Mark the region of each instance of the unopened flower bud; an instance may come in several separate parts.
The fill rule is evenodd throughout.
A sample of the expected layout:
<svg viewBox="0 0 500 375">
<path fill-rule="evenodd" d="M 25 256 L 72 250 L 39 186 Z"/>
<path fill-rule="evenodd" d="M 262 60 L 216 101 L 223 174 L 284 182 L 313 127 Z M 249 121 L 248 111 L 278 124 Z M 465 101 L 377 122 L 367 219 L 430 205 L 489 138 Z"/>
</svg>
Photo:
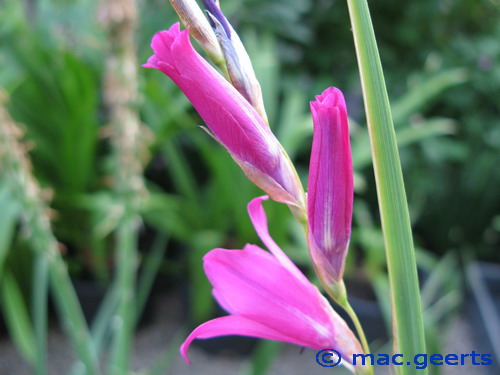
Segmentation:
<svg viewBox="0 0 500 375">
<path fill-rule="evenodd" d="M 268 121 L 264 106 L 262 93 L 260 85 L 256 77 L 250 58 L 239 37 L 222 12 L 217 3 L 213 0 L 202 0 L 206 9 L 225 58 L 230 78 L 233 85 L 249 102 L 256 110 L 267 124 Z"/>
<path fill-rule="evenodd" d="M 202 10 L 195 0 L 169 0 L 185 27 L 190 28 L 190 33 L 216 65 L 224 64 L 224 56 L 216 36 Z"/>
</svg>

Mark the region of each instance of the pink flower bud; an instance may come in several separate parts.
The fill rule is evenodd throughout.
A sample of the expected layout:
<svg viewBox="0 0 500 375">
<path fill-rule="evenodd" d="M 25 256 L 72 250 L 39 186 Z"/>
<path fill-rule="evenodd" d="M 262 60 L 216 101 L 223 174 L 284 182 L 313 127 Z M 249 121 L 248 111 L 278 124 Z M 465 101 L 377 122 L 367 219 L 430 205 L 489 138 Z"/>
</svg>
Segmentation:
<svg viewBox="0 0 500 375">
<path fill-rule="evenodd" d="M 332 87 L 327 89 L 310 104 L 314 126 L 314 133 L 310 164 L 308 188 L 308 219 L 309 231 L 308 240 L 312 259 L 320 278 L 328 284 L 334 284 L 341 281 L 351 233 L 351 227 L 354 189 L 353 184 L 353 174 L 346 105 L 341 90 Z"/>
<path fill-rule="evenodd" d="M 144 67 L 157 69 L 169 76 L 185 94 L 207 125 L 215 139 L 224 146 L 249 179 L 270 195 L 272 199 L 290 205 L 296 215 L 305 210 L 304 193 L 299 179 L 292 164 L 283 148 L 262 118 L 244 97 L 192 48 L 188 30 L 181 31 L 178 22 L 167 31 L 160 32 L 155 35 L 152 42 L 154 53 L 148 60 Z"/>
</svg>

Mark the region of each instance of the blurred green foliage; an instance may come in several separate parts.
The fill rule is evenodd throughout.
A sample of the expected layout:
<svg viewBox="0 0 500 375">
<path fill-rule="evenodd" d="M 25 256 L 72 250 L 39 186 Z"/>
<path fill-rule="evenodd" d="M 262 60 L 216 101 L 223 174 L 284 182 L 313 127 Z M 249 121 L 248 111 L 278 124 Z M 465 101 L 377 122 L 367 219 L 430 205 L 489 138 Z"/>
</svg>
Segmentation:
<svg viewBox="0 0 500 375">
<path fill-rule="evenodd" d="M 456 267 L 456 252 L 473 251 L 476 258 L 499 262 L 500 228 L 500 167 L 500 63 L 500 6 L 496 0 L 469 1 L 427 0 L 409 3 L 391 0 L 370 3 L 394 114 L 415 234 L 419 247 L 432 254 L 419 257 L 422 269 Z M 10 96 L 8 109 L 16 121 L 24 125 L 35 174 L 43 187 L 53 192 L 54 231 L 67 250 L 66 257 L 75 276 L 96 278 L 106 283 L 113 268 L 111 234 L 116 226 L 116 203 L 109 191 L 109 149 L 102 99 L 105 40 L 102 35 L 97 0 L 44 0 L 32 1 L 0 0 L 0 85 Z M 376 197 L 356 62 L 346 4 L 338 0 L 224 0 L 220 3 L 246 44 L 260 79 L 272 128 L 295 162 L 303 181 L 306 185 L 312 126 L 307 103 L 328 86 L 335 85 L 345 92 L 351 117 L 353 157 L 356 171 L 356 206 L 348 269 L 353 275 L 359 267 L 383 289 L 384 264 L 383 242 L 379 228 Z M 241 248 L 246 242 L 259 243 L 246 213 L 246 203 L 262 192 L 250 183 L 224 150 L 196 126 L 203 123 L 175 85 L 157 71 L 141 69 L 141 117 L 152 133 L 151 158 L 145 173 L 149 193 L 141 210 L 144 226 L 142 243 L 150 244 L 157 235 L 171 237 L 169 249 L 160 269 L 177 280 L 188 283 L 193 302 L 192 319 L 202 321 L 212 308 L 209 287 L 201 269 L 201 256 L 214 247 Z M 22 248 L 22 233 L 16 224 L 22 216 L 0 179 L 0 281 L 4 289 L 3 312 L 17 334 L 19 346 L 27 358 L 33 358 L 26 343 L 30 336 L 24 313 L 14 317 L 11 311 L 27 311 L 21 296 L 28 295 L 30 262 Z M 273 238 L 302 266 L 309 264 L 303 234 L 292 219 L 286 207 L 266 202 Z M 153 34 L 177 20 L 167 1 L 145 0 L 140 3 L 141 19 L 137 35 L 138 54 L 142 63 L 151 53 L 149 42 Z M 452 274 L 445 280 L 432 273 L 423 297 L 434 324 L 456 305 L 458 284 Z M 444 301 L 435 294 L 439 287 L 446 291 Z M 144 254 L 152 249 L 144 244 Z"/>
</svg>

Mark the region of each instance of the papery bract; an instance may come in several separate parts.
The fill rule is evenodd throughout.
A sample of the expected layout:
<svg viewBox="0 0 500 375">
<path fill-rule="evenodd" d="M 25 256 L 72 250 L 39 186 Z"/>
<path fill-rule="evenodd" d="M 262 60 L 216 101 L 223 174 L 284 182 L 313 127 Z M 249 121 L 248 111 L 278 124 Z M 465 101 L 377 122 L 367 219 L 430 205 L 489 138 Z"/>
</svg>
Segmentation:
<svg viewBox="0 0 500 375">
<path fill-rule="evenodd" d="M 158 69 L 171 78 L 189 99 L 209 128 L 214 137 L 225 147 L 250 180 L 269 194 L 275 200 L 305 210 L 302 187 L 294 168 L 282 147 L 269 128 L 246 99 L 194 50 L 190 42 L 188 30 L 181 31 L 178 22 L 167 31 L 158 32 L 151 41 L 154 54 L 143 67 Z"/>
<path fill-rule="evenodd" d="M 310 104 L 314 126 L 313 144 L 311 154 L 308 187 L 308 217 L 309 233 L 308 238 L 311 255 L 315 268 L 323 282 L 332 285 L 341 281 L 343 274 L 344 265 L 350 239 L 354 192 L 352 163 L 346 105 L 344 98 L 340 90 L 332 87 L 327 89 Z"/>
<path fill-rule="evenodd" d="M 242 335 L 287 342 L 315 349 L 334 348 L 342 354 L 347 363 L 354 353 L 363 353 L 361 346 L 342 318 L 336 313 L 319 291 L 298 269 L 272 239 L 268 232 L 266 216 L 261 202 L 268 197 L 260 197 L 251 201 L 248 206 L 250 217 L 258 234 L 271 253 L 253 245 L 246 245 L 243 250 L 213 249 L 204 258 L 204 270 L 213 287 L 213 295 L 222 307 L 232 315 L 211 320 L 199 326 L 190 334 L 181 347 L 181 354 L 188 363 L 187 351 L 193 339 L 204 339 L 226 335 Z"/>
<path fill-rule="evenodd" d="M 226 18 L 219 6 L 219 3 L 213 0 L 202 0 L 207 11 L 223 52 L 232 84 L 250 103 L 267 123 L 267 116 L 264 105 L 261 87 L 259 82 L 255 74 L 250 58 L 245 48 L 238 35 Z"/>
<path fill-rule="evenodd" d="M 170 0 L 170 2 L 182 21 L 184 25 L 190 29 L 192 35 L 203 49 L 205 50 L 212 60 L 220 64 L 224 63 L 224 57 L 216 36 L 204 14 L 204 13 L 195 0 Z"/>
</svg>

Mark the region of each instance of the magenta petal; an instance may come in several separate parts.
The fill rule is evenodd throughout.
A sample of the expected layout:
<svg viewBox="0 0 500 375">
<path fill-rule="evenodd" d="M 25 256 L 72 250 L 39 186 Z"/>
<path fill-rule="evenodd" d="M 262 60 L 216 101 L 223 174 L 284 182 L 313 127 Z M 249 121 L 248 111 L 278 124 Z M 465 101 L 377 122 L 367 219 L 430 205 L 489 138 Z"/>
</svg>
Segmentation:
<svg viewBox="0 0 500 375">
<path fill-rule="evenodd" d="M 242 250 L 236 250 L 214 249 L 204 257 L 204 268 L 207 276 L 214 288 L 214 296 L 227 311 L 233 314 L 241 315 L 273 328 L 285 335 L 292 336 L 296 343 L 309 347 L 316 347 L 320 343 L 327 344 L 329 339 L 328 330 L 320 327 L 331 326 L 331 316 L 325 311 L 323 298 L 317 289 L 309 282 L 304 283 L 305 277 L 298 278 L 286 268 L 271 254 L 254 245 L 248 245 Z"/>
<path fill-rule="evenodd" d="M 279 262 L 291 272 L 299 279 L 302 279 L 306 284 L 308 281 L 307 279 L 279 247 L 269 234 L 266 214 L 261 203 L 265 200 L 269 200 L 267 196 L 261 196 L 253 199 L 248 205 L 248 212 L 253 225 L 258 235 L 262 241 L 271 252 L 279 261 Z"/>
<path fill-rule="evenodd" d="M 196 339 L 206 339 L 221 336 L 233 335 L 248 336 L 253 337 L 293 343 L 293 339 L 285 334 L 276 331 L 256 321 L 237 315 L 230 315 L 214 319 L 202 324 L 192 331 L 181 346 L 180 351 L 183 358 L 186 362 L 190 364 L 187 353 L 192 341 Z"/>
<path fill-rule="evenodd" d="M 179 24 L 175 24 L 167 31 L 158 32 L 151 41 L 154 54 L 144 66 L 160 70 L 172 79 L 186 95 L 215 137 L 228 151 L 250 180 L 268 193 L 274 200 L 304 208 L 302 188 L 292 165 L 280 144 L 267 125 L 244 97 L 195 51 L 190 42 L 188 30 L 180 31 Z"/>
<path fill-rule="evenodd" d="M 181 353 L 187 362 L 187 350 L 193 339 L 200 338 L 207 338 L 225 335 L 242 335 L 282 341 L 314 349 L 335 348 L 346 358 L 350 358 L 353 353 L 363 353 L 360 344 L 346 324 L 332 308 L 316 287 L 303 277 L 299 278 L 271 254 L 254 245 L 248 245 L 242 250 L 214 249 L 204 257 L 204 266 L 206 274 L 214 288 L 213 293 L 217 301 L 232 315 L 210 321 L 201 325 L 192 332 L 181 347 Z"/>
<path fill-rule="evenodd" d="M 316 287 L 306 279 L 272 239 L 267 228 L 267 219 L 261 203 L 268 197 L 260 197 L 250 202 L 248 208 L 252 221 L 264 243 L 272 249 L 270 253 L 254 245 L 246 245 L 243 250 L 213 249 L 204 258 L 204 270 L 213 287 L 213 295 L 220 305 L 232 315 L 210 321 L 196 328 L 189 336 L 181 347 L 181 355 L 188 361 L 186 353 L 191 342 L 197 338 L 207 338 L 225 335 L 242 335 L 277 340 L 315 349 L 334 348 L 340 352 L 344 358 L 352 358 L 353 353 L 362 353 L 361 345 L 345 322 L 332 308 Z"/>
<path fill-rule="evenodd" d="M 311 108 L 314 126 L 314 133 L 310 164 L 308 191 L 308 205 L 309 245 L 312 258 L 323 279 L 328 283 L 334 283 L 341 280 L 351 232 L 351 226 L 354 190 L 353 185 L 353 174 L 346 105 L 341 91 L 332 87 L 326 90 L 311 103 Z"/>
</svg>

